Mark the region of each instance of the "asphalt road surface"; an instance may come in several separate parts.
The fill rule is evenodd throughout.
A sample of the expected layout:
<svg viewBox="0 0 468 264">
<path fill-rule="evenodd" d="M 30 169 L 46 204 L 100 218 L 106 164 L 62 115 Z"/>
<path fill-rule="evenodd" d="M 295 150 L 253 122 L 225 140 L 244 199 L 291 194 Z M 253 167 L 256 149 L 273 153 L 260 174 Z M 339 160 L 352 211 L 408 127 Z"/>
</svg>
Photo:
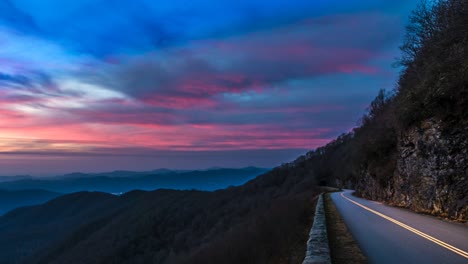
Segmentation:
<svg viewBox="0 0 468 264">
<path fill-rule="evenodd" d="M 377 263 L 381 264 L 390 263 L 400 264 L 407 263 L 441 263 L 454 264 L 461 263 L 468 264 L 468 225 L 444 221 L 430 216 L 418 214 L 404 209 L 387 206 L 380 203 L 359 198 L 353 196 L 351 189 L 346 191 L 333 193 L 331 197 L 351 233 L 364 253 L 368 257 L 369 263 Z"/>
</svg>

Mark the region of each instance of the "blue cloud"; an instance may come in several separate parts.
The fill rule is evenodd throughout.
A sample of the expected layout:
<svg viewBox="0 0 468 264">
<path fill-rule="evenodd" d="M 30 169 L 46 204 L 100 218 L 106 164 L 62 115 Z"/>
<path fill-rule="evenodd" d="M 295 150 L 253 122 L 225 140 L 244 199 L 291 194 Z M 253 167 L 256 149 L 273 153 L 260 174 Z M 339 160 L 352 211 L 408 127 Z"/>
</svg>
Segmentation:
<svg viewBox="0 0 468 264">
<path fill-rule="evenodd" d="M 0 3 L 0 22 L 18 30 L 27 33 L 38 33 L 38 28 L 34 21 L 32 17 L 18 8 L 9 0 L 2 0 Z"/>
<path fill-rule="evenodd" d="M 386 1 L 382 0 L 366 1 L 323 1 L 297 0 L 249 1 L 245 0 L 235 1 L 222 0 L 218 1 L 199 0 L 191 1 L 160 1 L 136 0 L 132 1 L 82 0 L 64 5 L 62 0 L 17 0 L 18 8 L 8 3 L 2 10 L 2 17 L 6 17 L 10 24 L 21 30 L 39 31 L 47 38 L 52 38 L 77 51 L 92 54 L 98 57 L 104 57 L 114 54 L 132 54 L 175 45 L 183 45 L 189 41 L 198 39 L 215 38 L 244 34 L 248 32 L 273 28 L 305 19 L 342 13 L 375 12 L 397 13 L 411 6 L 413 1 Z"/>
<path fill-rule="evenodd" d="M 78 1 L 50 0 L 0 0 L 0 113 L 2 117 L 0 125 L 3 135 L 18 136 L 47 141 L 61 136 L 64 144 L 36 145 L 21 147 L 17 140 L 7 140 L 7 146 L 33 155 L 29 162 L 42 153 L 34 153 L 37 149 L 56 154 L 64 145 L 77 152 L 98 151 L 95 147 L 122 146 L 121 150 L 109 148 L 104 154 L 108 156 L 127 152 L 126 145 L 141 148 L 145 154 L 158 150 L 163 157 L 175 150 L 225 150 L 259 148 L 310 148 L 320 146 L 354 125 L 379 88 L 391 88 L 398 71 L 389 67 L 398 53 L 398 47 L 409 12 L 417 0 L 293 0 L 191 0 L 82 0 Z M 245 159 L 262 164 L 259 157 L 246 155 Z M 232 159 L 213 160 L 220 165 L 227 165 Z M 144 167 L 156 164 L 147 159 L 138 164 Z M 75 138 L 85 138 L 89 141 L 75 142 Z M 172 156 L 168 162 L 180 161 Z"/>
</svg>

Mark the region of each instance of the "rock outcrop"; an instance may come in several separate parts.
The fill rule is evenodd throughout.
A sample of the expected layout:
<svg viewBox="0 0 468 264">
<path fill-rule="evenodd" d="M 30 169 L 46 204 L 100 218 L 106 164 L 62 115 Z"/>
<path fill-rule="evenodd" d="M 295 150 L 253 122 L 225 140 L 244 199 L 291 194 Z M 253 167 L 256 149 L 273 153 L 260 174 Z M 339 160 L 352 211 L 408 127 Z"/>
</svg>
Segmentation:
<svg viewBox="0 0 468 264">
<path fill-rule="evenodd" d="M 430 119 L 423 122 L 418 126 L 403 132 L 398 139 L 398 144 L 396 156 L 396 164 L 392 178 L 379 182 L 378 178 L 365 169 L 356 185 L 357 194 L 370 199 L 382 201 L 392 205 L 408 208 L 417 212 L 426 213 L 464 222 L 468 221 L 468 124 L 458 125 L 444 125 L 441 121 Z"/>
</svg>

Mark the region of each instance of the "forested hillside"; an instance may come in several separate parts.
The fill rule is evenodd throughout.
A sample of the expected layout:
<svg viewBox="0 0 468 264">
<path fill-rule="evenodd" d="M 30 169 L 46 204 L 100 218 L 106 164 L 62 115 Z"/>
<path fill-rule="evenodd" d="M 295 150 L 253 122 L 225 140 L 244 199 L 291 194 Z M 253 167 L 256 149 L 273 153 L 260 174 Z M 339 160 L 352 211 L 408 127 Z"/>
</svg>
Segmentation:
<svg viewBox="0 0 468 264">
<path fill-rule="evenodd" d="M 329 183 L 356 189 L 358 194 L 364 197 L 384 201 L 396 205 L 410 208 L 416 211 L 434 214 L 462 221 L 468 220 L 468 93 L 468 2 L 463 0 L 443 0 L 435 2 L 422 2 L 412 14 L 404 42 L 401 47 L 402 55 L 398 63 L 402 69 L 397 88 L 388 92 L 382 90 L 370 105 L 367 114 L 361 119 L 361 124 L 350 133 L 342 135 L 329 144 L 298 159 L 297 164 L 309 164 L 322 180 Z"/>
<path fill-rule="evenodd" d="M 243 185 L 214 192 L 161 190 L 149 192 L 135 191 L 119 196 L 94 192 L 83 192 L 62 196 L 43 205 L 23 208 L 11 212 L 0 218 L 0 244 L 4 245 L 0 250 L 0 263 L 301 263 L 304 256 L 308 232 L 313 221 L 315 199 L 319 191 L 313 173 L 305 174 L 302 168 L 277 168 Z"/>
</svg>

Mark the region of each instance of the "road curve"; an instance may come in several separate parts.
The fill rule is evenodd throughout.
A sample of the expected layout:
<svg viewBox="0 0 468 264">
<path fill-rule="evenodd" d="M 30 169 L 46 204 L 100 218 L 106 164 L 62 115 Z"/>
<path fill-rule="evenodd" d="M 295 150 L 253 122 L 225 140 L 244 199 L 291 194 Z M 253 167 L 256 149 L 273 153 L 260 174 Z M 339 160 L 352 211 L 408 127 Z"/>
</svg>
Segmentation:
<svg viewBox="0 0 468 264">
<path fill-rule="evenodd" d="M 353 196 L 351 189 L 346 191 L 333 193 L 331 197 L 348 228 L 365 255 L 368 257 L 369 263 L 396 263 L 400 264 L 409 263 L 440 263 L 455 264 L 459 263 L 468 264 L 468 225 L 443 221 L 431 216 L 417 214 L 408 210 L 387 206 L 380 203 L 359 198 Z"/>
</svg>

